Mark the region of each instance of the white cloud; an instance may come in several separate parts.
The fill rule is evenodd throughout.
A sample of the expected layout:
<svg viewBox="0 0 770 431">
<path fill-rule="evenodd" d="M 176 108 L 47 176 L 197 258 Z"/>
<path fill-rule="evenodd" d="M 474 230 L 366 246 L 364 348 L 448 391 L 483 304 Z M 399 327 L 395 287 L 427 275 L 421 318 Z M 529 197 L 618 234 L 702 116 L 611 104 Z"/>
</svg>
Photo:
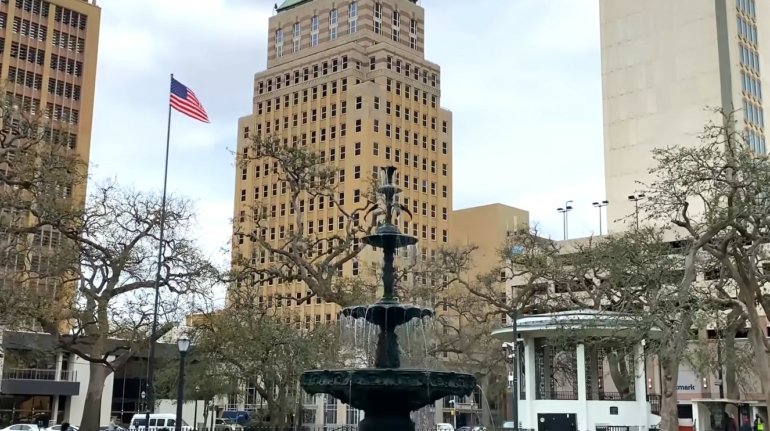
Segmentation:
<svg viewBox="0 0 770 431">
<path fill-rule="evenodd" d="M 454 112 L 454 200 L 456 208 L 499 202 L 527 209 L 552 237 L 561 238 L 561 218 L 554 210 L 567 199 L 573 199 L 575 210 L 570 215 L 570 236 L 584 236 L 598 230 L 598 215 L 589 203 L 603 198 L 603 154 L 598 9 L 594 0 L 551 0 L 544 2 L 517 0 L 478 0 L 473 2 L 422 0 L 427 22 L 427 58 L 442 66 L 442 104 Z M 95 177 L 117 176 L 121 182 L 157 189 L 161 188 L 170 72 L 196 92 L 212 119 L 210 126 L 175 114 L 172 126 L 172 153 L 169 189 L 199 200 L 202 239 L 213 254 L 227 242 L 234 190 L 234 169 L 228 148 L 235 144 L 237 118 L 251 111 L 253 74 L 265 68 L 267 27 L 274 0 L 101 0 L 102 22 L 92 155 Z"/>
</svg>

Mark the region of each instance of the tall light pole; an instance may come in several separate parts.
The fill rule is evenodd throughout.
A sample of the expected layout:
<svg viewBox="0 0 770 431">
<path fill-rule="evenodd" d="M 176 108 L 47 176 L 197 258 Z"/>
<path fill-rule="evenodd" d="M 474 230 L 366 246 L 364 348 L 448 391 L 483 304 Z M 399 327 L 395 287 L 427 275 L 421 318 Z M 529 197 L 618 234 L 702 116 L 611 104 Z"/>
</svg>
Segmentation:
<svg viewBox="0 0 770 431">
<path fill-rule="evenodd" d="M 197 429 L 197 423 L 198 403 L 198 395 L 200 391 L 200 386 L 196 386 L 195 389 L 195 396 L 194 403 L 195 401 L 194 412 L 194 418 L 193 429 Z"/>
<path fill-rule="evenodd" d="M 602 229 L 602 208 L 606 207 L 608 205 L 608 201 L 606 200 L 602 200 L 604 201 L 595 202 L 594 201 L 592 205 L 599 210 L 599 226 L 600 230 L 599 233 L 600 237 L 603 234 Z"/>
<path fill-rule="evenodd" d="M 564 207 L 557 208 L 557 212 L 563 214 L 563 228 L 564 240 L 568 239 L 568 213 L 574 208 L 569 204 L 574 202 L 571 200 L 567 200 Z"/>
<path fill-rule="evenodd" d="M 646 194 L 642 193 L 636 193 L 638 194 L 629 195 L 628 198 L 629 201 L 634 202 L 635 206 L 636 230 L 637 229 L 638 231 L 639 225 L 639 215 L 638 202 L 644 199 Z"/>
<path fill-rule="evenodd" d="M 182 335 L 178 340 L 178 348 L 180 356 L 179 380 L 178 385 L 177 406 L 175 427 L 176 431 L 182 431 L 182 418 L 184 398 L 184 385 L 185 363 L 186 355 L 190 346 L 190 340 L 186 335 Z"/>
</svg>

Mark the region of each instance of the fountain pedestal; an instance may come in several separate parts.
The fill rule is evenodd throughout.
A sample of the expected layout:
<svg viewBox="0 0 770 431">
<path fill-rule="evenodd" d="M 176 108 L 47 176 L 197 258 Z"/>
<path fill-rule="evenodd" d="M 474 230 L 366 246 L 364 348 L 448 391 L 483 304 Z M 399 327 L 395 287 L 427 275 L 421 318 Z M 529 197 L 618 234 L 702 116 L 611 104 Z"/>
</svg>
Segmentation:
<svg viewBox="0 0 770 431">
<path fill-rule="evenodd" d="M 309 394 L 328 394 L 348 405 L 364 411 L 364 419 L 359 422 L 359 431 L 414 431 L 415 425 L 411 419 L 410 413 L 447 396 L 469 396 L 476 387 L 475 377 L 470 374 L 436 370 L 400 369 L 400 350 L 396 328 L 412 320 L 433 316 L 433 310 L 400 303 L 395 292 L 394 253 L 396 249 L 416 244 L 418 239 L 400 233 L 393 220 L 395 214 L 402 212 L 410 213 L 407 208 L 398 203 L 396 196 L 401 190 L 392 183 L 396 167 L 386 167 L 384 171 L 384 184 L 377 189 L 382 201 L 376 208 L 383 210 L 384 220 L 378 226 L 374 234 L 363 238 L 363 243 L 376 247 L 382 247 L 384 256 L 383 275 L 384 294 L 382 298 L 373 305 L 349 307 L 342 310 L 341 315 L 364 320 L 379 327 L 376 349 L 375 368 L 307 371 L 301 375 L 301 387 Z"/>
</svg>

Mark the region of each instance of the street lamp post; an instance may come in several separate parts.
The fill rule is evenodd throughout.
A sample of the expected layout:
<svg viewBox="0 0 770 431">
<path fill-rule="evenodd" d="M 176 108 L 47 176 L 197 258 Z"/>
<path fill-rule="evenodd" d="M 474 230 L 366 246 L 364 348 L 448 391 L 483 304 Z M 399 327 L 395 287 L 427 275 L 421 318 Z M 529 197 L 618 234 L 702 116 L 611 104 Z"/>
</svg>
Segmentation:
<svg viewBox="0 0 770 431">
<path fill-rule="evenodd" d="M 639 215 L 638 202 L 644 199 L 646 194 L 642 193 L 636 193 L 638 194 L 629 195 L 628 198 L 629 201 L 634 202 L 635 206 L 636 230 L 637 229 L 638 231 L 639 225 Z"/>
<path fill-rule="evenodd" d="M 513 424 L 513 431 L 519 431 L 519 413 L 518 409 L 519 395 L 520 395 L 518 377 L 519 379 L 518 344 L 518 329 L 517 325 L 518 309 L 515 307 L 510 316 L 512 321 L 512 336 L 513 342 L 504 344 L 504 351 L 510 360 L 512 370 L 511 379 L 512 394 L 511 417 Z"/>
<path fill-rule="evenodd" d="M 568 239 L 568 213 L 574 208 L 569 204 L 573 202 L 572 200 L 567 200 L 564 207 L 557 208 L 557 212 L 563 214 L 563 228 L 564 240 Z"/>
<path fill-rule="evenodd" d="M 175 427 L 176 431 L 182 431 L 182 419 L 184 396 L 184 385 L 185 363 L 186 355 L 190 346 L 190 340 L 186 335 L 182 335 L 178 340 L 178 348 L 180 355 L 179 381 L 178 385 L 177 406 Z"/>
<path fill-rule="evenodd" d="M 194 418 L 193 429 L 197 429 L 197 420 L 198 400 L 198 394 L 200 390 L 200 386 L 196 386 L 195 389 L 195 393 L 194 404 L 195 402 L 194 409 Z"/>
<path fill-rule="evenodd" d="M 448 400 L 452 407 L 453 427 L 455 430 L 457 426 L 457 414 L 456 403 L 455 399 Z"/>
<path fill-rule="evenodd" d="M 602 208 L 606 207 L 608 205 L 608 201 L 606 200 L 602 200 L 604 201 L 595 202 L 594 201 L 592 205 L 599 210 L 599 233 L 600 237 L 603 233 L 602 228 Z"/>
</svg>

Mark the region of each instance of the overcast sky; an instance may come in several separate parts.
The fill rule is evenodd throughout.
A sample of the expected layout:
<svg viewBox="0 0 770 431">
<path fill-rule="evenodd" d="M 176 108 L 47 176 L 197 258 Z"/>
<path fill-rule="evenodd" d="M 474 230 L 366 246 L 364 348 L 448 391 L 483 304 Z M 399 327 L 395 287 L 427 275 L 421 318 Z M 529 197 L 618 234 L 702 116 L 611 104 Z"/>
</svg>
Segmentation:
<svg viewBox="0 0 770 431">
<path fill-rule="evenodd" d="M 562 238 L 562 218 L 555 210 L 567 200 L 574 200 L 570 221 L 571 238 L 598 233 L 598 213 L 590 203 L 604 198 L 601 90 L 598 1 L 592 0 L 420 0 L 426 11 L 426 57 L 442 67 L 442 105 L 454 112 L 454 204 L 456 209 L 498 202 L 530 211 L 532 221 L 553 238 Z M 91 155 L 94 178 L 116 177 L 121 182 L 142 189 L 161 189 L 162 183 L 170 73 L 194 91 L 209 113 L 211 124 L 204 124 L 175 113 L 172 119 L 169 189 L 196 199 L 200 208 L 201 238 L 212 252 L 226 245 L 233 206 L 234 171 L 230 149 L 236 144 L 237 118 L 250 113 L 254 73 L 266 67 L 267 20 L 275 0 L 100 0 L 102 22 L 96 93 L 96 110 Z"/>
</svg>

